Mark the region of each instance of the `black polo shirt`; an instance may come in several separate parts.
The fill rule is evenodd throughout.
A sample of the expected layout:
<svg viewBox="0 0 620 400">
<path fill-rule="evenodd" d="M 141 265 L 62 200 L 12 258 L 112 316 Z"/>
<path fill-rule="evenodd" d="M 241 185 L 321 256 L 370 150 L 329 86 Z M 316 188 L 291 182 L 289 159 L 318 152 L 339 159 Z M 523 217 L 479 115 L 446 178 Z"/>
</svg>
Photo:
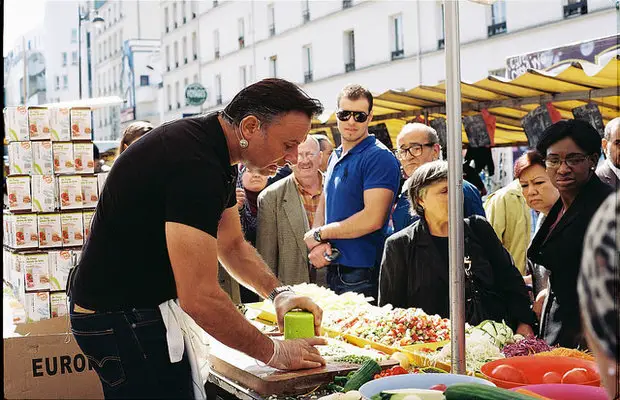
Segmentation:
<svg viewBox="0 0 620 400">
<path fill-rule="evenodd" d="M 237 168 L 230 165 L 230 157 L 224 133 L 215 114 L 171 121 L 154 129 L 130 146 L 114 163 L 100 197 L 92 223 L 90 235 L 84 246 L 82 256 L 71 282 L 71 297 L 79 306 L 99 311 L 109 311 L 134 308 L 156 307 L 163 302 L 177 297 L 175 282 L 166 245 L 165 226 L 166 221 L 176 222 L 191 226 L 216 237 L 219 220 L 224 210 L 236 204 L 235 191 Z"/>
</svg>

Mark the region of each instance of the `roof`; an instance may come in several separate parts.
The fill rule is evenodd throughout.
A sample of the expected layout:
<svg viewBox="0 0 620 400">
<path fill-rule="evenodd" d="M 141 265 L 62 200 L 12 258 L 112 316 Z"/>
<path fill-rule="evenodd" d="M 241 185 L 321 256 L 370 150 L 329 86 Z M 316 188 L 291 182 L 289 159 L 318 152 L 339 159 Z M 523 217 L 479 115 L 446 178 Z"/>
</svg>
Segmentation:
<svg viewBox="0 0 620 400">
<path fill-rule="evenodd" d="M 605 124 L 610 120 L 620 115 L 620 94 L 619 79 L 620 56 L 616 55 L 606 65 L 601 66 L 585 62 L 575 62 L 561 72 L 556 74 L 530 69 L 524 74 L 512 80 L 491 76 L 474 83 L 461 82 L 462 108 L 463 116 L 475 114 L 486 108 L 497 120 L 494 144 L 498 146 L 527 144 L 527 139 L 521 125 L 521 119 L 530 111 L 550 101 L 565 119 L 573 119 L 572 109 L 591 102 L 598 105 Z M 404 124 L 417 116 L 427 115 L 429 119 L 445 116 L 446 103 L 445 82 L 434 86 L 421 85 L 406 91 L 389 90 L 374 97 L 373 118 L 372 124 L 386 123 L 393 142 Z M 312 130 L 325 130 L 329 131 L 329 127 L 336 126 L 335 113 L 324 123 L 313 121 Z M 467 137 L 463 128 L 462 133 L 463 142 L 468 143 Z"/>
</svg>

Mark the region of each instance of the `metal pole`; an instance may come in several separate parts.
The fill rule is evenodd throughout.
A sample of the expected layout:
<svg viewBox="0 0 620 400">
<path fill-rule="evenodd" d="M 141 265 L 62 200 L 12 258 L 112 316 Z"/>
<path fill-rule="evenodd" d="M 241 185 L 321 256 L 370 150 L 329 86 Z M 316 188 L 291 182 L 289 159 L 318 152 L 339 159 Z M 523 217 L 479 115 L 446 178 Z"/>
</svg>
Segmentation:
<svg viewBox="0 0 620 400">
<path fill-rule="evenodd" d="M 465 352 L 464 261 L 464 249 L 463 194 L 461 112 L 460 68 L 460 49 L 458 1 L 452 0 L 445 0 L 445 31 L 446 79 L 447 154 L 448 164 L 448 179 L 449 191 L 449 254 L 451 343 L 451 367 L 453 373 L 462 374 L 466 373 Z"/>
<path fill-rule="evenodd" d="M 82 100 L 82 40 L 81 29 L 82 17 L 81 13 L 80 6 L 78 6 L 78 83 L 79 99 Z"/>
</svg>

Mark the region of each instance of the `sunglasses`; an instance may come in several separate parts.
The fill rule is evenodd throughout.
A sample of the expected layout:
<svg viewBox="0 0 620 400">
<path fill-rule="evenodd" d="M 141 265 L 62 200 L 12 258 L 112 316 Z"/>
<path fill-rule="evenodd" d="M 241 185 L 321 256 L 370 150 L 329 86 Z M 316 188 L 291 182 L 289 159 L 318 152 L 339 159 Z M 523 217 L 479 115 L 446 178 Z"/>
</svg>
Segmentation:
<svg viewBox="0 0 620 400">
<path fill-rule="evenodd" d="M 368 114 L 364 112 L 358 111 L 354 111 L 341 110 L 337 111 L 336 115 L 339 120 L 344 122 L 349 120 L 351 116 L 352 115 L 353 115 L 354 121 L 360 123 L 361 123 L 365 122 L 368 118 Z"/>
</svg>

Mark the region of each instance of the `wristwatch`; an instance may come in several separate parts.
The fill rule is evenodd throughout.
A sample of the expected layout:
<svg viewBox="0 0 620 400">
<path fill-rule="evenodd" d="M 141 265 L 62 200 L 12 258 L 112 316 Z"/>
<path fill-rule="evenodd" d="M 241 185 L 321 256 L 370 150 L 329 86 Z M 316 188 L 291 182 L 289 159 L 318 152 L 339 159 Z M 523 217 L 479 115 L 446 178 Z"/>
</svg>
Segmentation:
<svg viewBox="0 0 620 400">
<path fill-rule="evenodd" d="M 315 241 L 322 243 L 323 241 L 321 237 L 321 228 L 316 228 L 313 233 L 313 237 Z"/>
<path fill-rule="evenodd" d="M 293 292 L 293 290 L 291 286 L 285 285 L 287 286 L 282 286 L 274 288 L 270 294 L 269 293 L 268 299 L 272 301 L 273 302 L 276 297 L 280 294 L 284 292 Z"/>
</svg>

